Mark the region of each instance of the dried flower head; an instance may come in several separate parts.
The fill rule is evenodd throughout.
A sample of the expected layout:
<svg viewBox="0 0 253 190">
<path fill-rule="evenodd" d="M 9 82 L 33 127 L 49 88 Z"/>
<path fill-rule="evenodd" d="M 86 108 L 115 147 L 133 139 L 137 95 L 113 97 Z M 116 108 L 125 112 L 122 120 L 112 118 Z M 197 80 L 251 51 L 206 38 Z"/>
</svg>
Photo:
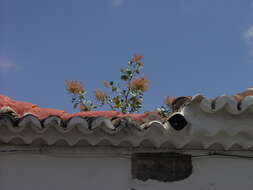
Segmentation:
<svg viewBox="0 0 253 190">
<path fill-rule="evenodd" d="M 100 90 L 95 90 L 94 92 L 95 96 L 98 101 L 105 101 L 107 96 L 108 95 L 104 92 Z"/>
<path fill-rule="evenodd" d="M 109 82 L 108 81 L 104 81 L 103 83 L 105 87 L 109 88 L 111 86 Z"/>
<path fill-rule="evenodd" d="M 149 81 L 146 79 L 142 77 L 140 78 L 138 78 L 130 81 L 129 83 L 129 87 L 131 90 L 135 90 L 137 91 L 139 90 L 143 92 L 147 90 L 149 86 Z"/>
<path fill-rule="evenodd" d="M 89 111 L 91 110 L 91 107 L 83 104 L 80 104 L 79 106 L 79 110 L 82 112 Z"/>
<path fill-rule="evenodd" d="M 167 96 L 164 101 L 165 105 L 169 106 L 167 107 L 172 107 L 172 104 L 175 99 L 175 97 L 169 96 Z"/>
<path fill-rule="evenodd" d="M 139 62 L 145 57 L 143 55 L 135 54 L 134 55 L 131 61 L 134 62 Z"/>
<path fill-rule="evenodd" d="M 83 86 L 80 82 L 76 81 L 66 81 L 65 86 L 66 86 L 66 90 L 71 93 L 74 94 L 84 93 L 84 91 L 85 91 Z"/>
<path fill-rule="evenodd" d="M 140 63 L 140 66 L 143 67 L 144 67 L 144 65 L 141 61 Z"/>
</svg>

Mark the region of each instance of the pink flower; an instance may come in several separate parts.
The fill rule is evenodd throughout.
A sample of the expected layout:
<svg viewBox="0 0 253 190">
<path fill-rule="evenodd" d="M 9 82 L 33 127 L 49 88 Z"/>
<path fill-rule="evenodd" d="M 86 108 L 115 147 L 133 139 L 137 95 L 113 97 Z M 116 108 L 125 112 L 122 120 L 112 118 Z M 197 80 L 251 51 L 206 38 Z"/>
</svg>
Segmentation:
<svg viewBox="0 0 253 190">
<path fill-rule="evenodd" d="M 145 57 L 143 55 L 135 54 L 134 55 L 131 61 L 134 62 L 139 62 Z"/>
<path fill-rule="evenodd" d="M 71 93 L 74 94 L 84 93 L 84 91 L 85 91 L 83 86 L 80 82 L 76 81 L 66 81 L 65 86 L 66 86 L 66 90 Z"/>
<path fill-rule="evenodd" d="M 139 90 L 143 92 L 147 90 L 149 87 L 149 81 L 143 77 L 139 78 L 133 80 L 129 82 L 129 88 L 132 90 Z"/>
<path fill-rule="evenodd" d="M 105 101 L 107 96 L 108 95 L 104 92 L 100 90 L 95 90 L 94 92 L 95 96 L 98 101 Z"/>
</svg>

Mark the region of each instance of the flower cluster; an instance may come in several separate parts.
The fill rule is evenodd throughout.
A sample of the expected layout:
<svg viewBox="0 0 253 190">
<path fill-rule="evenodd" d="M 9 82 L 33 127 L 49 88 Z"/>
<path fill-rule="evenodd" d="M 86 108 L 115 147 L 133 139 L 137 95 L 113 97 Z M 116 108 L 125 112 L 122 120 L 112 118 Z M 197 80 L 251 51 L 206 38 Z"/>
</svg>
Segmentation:
<svg viewBox="0 0 253 190">
<path fill-rule="evenodd" d="M 145 57 L 143 55 L 135 54 L 131 60 L 133 62 L 138 63 L 142 63 L 140 61 Z"/>
<path fill-rule="evenodd" d="M 142 77 L 140 78 L 138 78 L 130 81 L 129 84 L 129 88 L 133 91 L 139 91 L 146 92 L 144 91 L 148 90 L 149 86 L 149 81 L 146 79 Z"/>
<path fill-rule="evenodd" d="M 97 100 L 102 102 L 102 104 L 106 104 L 110 106 L 110 108 L 114 110 L 118 110 L 124 113 L 129 113 L 138 112 L 142 106 L 143 97 L 143 93 L 148 90 L 149 86 L 149 82 L 146 78 L 142 77 L 139 77 L 141 69 L 144 65 L 141 61 L 143 57 L 142 55 L 137 55 L 137 54 L 133 56 L 133 58 L 128 62 L 128 66 L 120 69 L 121 74 L 120 78 L 122 82 L 121 83 L 117 83 L 113 81 L 105 81 L 104 84 L 105 87 L 111 89 L 111 94 L 109 97 L 107 94 L 103 93 L 104 94 L 100 93 L 98 94 L 103 95 L 103 99 L 99 98 L 101 99 L 96 98 Z M 124 84 L 122 87 L 122 83 Z"/>
<path fill-rule="evenodd" d="M 95 90 L 94 93 L 95 96 L 97 101 L 101 101 L 102 102 L 106 100 L 107 98 L 107 94 L 104 92 L 100 90 Z"/>
<path fill-rule="evenodd" d="M 80 82 L 76 81 L 66 81 L 65 85 L 66 89 L 69 93 L 75 94 L 84 93 L 84 91 L 85 91 L 83 86 Z"/>
<path fill-rule="evenodd" d="M 72 99 L 73 107 L 75 108 L 79 107 L 80 111 L 89 111 L 97 107 L 93 105 L 93 104 L 86 96 L 86 92 L 84 87 L 80 82 L 71 80 L 72 81 L 66 81 L 65 83 L 65 87 L 66 91 L 72 94 Z"/>
<path fill-rule="evenodd" d="M 79 109 L 81 112 L 90 111 L 91 109 L 91 107 L 87 105 L 81 104 L 79 105 Z"/>
<path fill-rule="evenodd" d="M 143 98 L 144 92 L 148 90 L 149 86 L 149 81 L 143 77 L 139 77 L 141 68 L 145 65 L 141 62 L 144 56 L 136 54 L 128 61 L 128 66 L 120 69 L 121 74 L 120 78 L 122 82 L 121 83 L 117 83 L 113 81 L 105 81 L 103 85 L 111 90 L 110 95 L 103 91 L 99 90 L 94 90 L 94 95 L 96 100 L 99 104 L 96 105 L 91 101 L 87 99 L 85 90 L 81 83 L 74 81 L 66 81 L 66 90 L 73 95 L 72 99 L 72 103 L 74 103 L 74 108 L 77 108 L 79 106 L 80 111 L 88 111 L 102 106 L 107 105 L 113 110 L 117 110 L 126 113 L 130 113 L 137 112 L 141 109 L 142 105 Z M 122 83 L 124 84 L 122 87 Z"/>
</svg>

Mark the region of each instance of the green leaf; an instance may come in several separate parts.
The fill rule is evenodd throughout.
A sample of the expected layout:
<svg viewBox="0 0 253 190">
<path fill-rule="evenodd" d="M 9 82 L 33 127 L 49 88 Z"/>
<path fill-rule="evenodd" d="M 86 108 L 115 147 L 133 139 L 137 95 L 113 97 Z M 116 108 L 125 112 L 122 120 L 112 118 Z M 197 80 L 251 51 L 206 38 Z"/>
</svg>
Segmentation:
<svg viewBox="0 0 253 190">
<path fill-rule="evenodd" d="M 75 110 L 79 104 L 80 103 L 75 103 L 73 106 Z"/>
<path fill-rule="evenodd" d="M 126 75 L 122 75 L 121 78 L 121 80 L 127 81 L 128 80 L 128 76 Z"/>
<path fill-rule="evenodd" d="M 117 87 L 112 87 L 112 91 L 115 92 L 117 91 Z"/>
<path fill-rule="evenodd" d="M 113 103 L 118 104 L 120 103 L 119 97 L 115 97 L 112 99 Z"/>
<path fill-rule="evenodd" d="M 131 70 L 127 70 L 126 72 L 128 75 L 132 75 L 132 71 Z"/>
<path fill-rule="evenodd" d="M 138 96 L 138 93 L 135 91 L 130 91 L 130 95 L 134 96 Z"/>
</svg>

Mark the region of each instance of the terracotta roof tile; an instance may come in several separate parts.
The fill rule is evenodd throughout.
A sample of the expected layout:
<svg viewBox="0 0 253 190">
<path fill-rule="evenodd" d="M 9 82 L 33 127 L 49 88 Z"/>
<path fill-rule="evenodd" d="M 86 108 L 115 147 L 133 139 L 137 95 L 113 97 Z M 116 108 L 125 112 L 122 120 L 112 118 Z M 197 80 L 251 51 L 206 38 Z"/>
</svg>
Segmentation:
<svg viewBox="0 0 253 190">
<path fill-rule="evenodd" d="M 58 116 L 63 119 L 66 120 L 76 116 L 87 117 L 92 117 L 103 116 L 108 118 L 119 117 L 131 117 L 136 120 L 141 121 L 146 117 L 150 114 L 149 113 L 141 114 L 123 114 L 119 112 L 115 111 L 94 111 L 80 112 L 72 114 L 66 112 L 62 110 L 53 109 L 49 108 L 42 108 L 37 105 L 31 103 L 13 100 L 8 97 L 1 95 L 0 96 L 0 110 L 5 108 L 8 107 L 15 111 L 15 114 L 19 117 L 23 117 L 24 115 L 31 114 L 39 118 L 40 119 L 44 119 L 50 116 Z"/>
</svg>

